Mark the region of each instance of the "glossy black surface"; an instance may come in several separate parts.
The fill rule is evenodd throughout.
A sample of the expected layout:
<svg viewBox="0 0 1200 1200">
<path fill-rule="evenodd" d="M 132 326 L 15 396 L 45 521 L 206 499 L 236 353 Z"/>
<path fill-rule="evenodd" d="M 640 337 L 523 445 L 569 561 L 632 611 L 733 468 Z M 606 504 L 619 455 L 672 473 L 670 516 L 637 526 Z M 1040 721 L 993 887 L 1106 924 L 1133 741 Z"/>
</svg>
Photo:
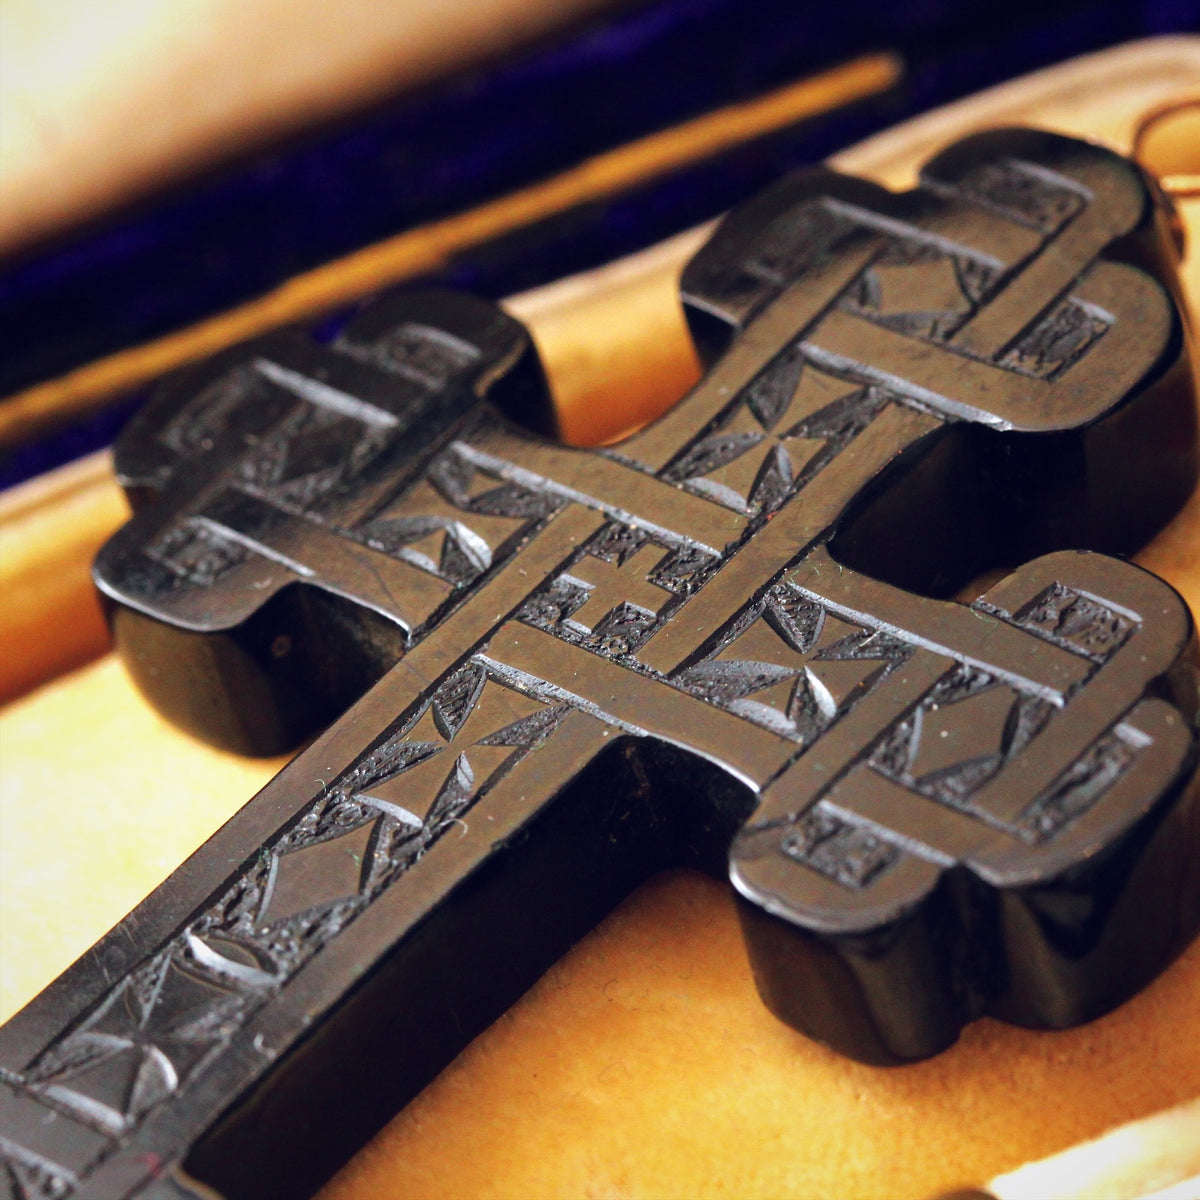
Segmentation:
<svg viewBox="0 0 1200 1200">
<path fill-rule="evenodd" d="M 549 413 L 539 367 L 522 328 L 483 300 L 423 292 L 366 309 L 330 347 L 285 334 L 243 346 L 171 385 L 128 430 L 117 460 L 138 509 L 95 566 L 124 656 L 149 699 L 204 738 L 262 752 L 303 736 L 374 679 L 379 681 L 114 931 L 3 1029 L 5 1128 L 16 1166 L 96 1197 L 188 1194 L 188 1173 L 230 1196 L 308 1193 L 639 881 L 671 863 L 731 873 L 761 994 L 792 1025 L 868 1064 L 906 1063 L 941 1051 L 979 1014 L 1050 1029 L 1086 1021 L 1119 1003 L 1170 962 L 1200 921 L 1196 791 L 1196 639 L 1185 604 L 1162 580 L 1090 549 L 1127 550 L 1177 508 L 1196 477 L 1196 429 L 1184 327 L 1165 282 L 1173 252 L 1138 170 L 1106 150 L 1046 134 L 1006 130 L 963 141 L 927 163 L 920 188 L 903 196 L 823 171 L 791 178 L 730 216 L 684 273 L 684 301 L 709 374 L 669 415 L 605 451 L 568 450 L 532 433 Z M 1010 572 L 967 604 L 946 598 L 997 566 Z"/>
</svg>

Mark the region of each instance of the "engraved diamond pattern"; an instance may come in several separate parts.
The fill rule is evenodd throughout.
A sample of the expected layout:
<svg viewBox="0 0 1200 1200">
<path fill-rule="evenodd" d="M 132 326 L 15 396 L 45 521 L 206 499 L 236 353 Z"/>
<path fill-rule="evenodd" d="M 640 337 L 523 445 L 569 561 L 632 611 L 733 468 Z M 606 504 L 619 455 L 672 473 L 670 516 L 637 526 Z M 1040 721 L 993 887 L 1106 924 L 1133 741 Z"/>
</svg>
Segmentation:
<svg viewBox="0 0 1200 1200">
<path fill-rule="evenodd" d="M 665 478 L 685 483 L 693 490 L 739 512 L 768 514 L 781 506 L 808 471 L 817 469 L 868 423 L 880 406 L 866 391 L 807 364 L 797 348 L 786 350 L 752 382 L 717 430 L 701 438 L 667 469 Z"/>
<path fill-rule="evenodd" d="M 723 645 L 704 661 L 681 672 L 677 682 L 693 693 L 805 743 L 811 740 L 881 681 L 889 669 L 905 659 L 911 649 L 891 636 L 856 625 L 823 608 L 788 583 L 774 587 L 762 605 L 752 609 L 732 625 Z"/>
</svg>

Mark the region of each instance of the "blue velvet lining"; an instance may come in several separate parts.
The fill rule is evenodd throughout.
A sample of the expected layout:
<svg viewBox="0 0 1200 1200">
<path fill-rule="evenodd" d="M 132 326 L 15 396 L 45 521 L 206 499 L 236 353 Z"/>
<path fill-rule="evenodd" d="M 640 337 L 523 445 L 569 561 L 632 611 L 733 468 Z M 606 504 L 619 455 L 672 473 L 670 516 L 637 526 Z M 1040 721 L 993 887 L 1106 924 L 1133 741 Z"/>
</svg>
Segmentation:
<svg viewBox="0 0 1200 1200">
<path fill-rule="evenodd" d="M 787 0 L 660 0 L 622 12 L 494 68 L 467 75 L 184 187 L 0 269 L 0 394 L 6 394 L 249 299 L 297 273 L 407 228 L 479 204 L 628 140 L 747 97 L 872 48 L 900 49 L 909 65 L 905 81 L 893 93 L 737 148 L 602 204 L 585 205 L 467 252 L 438 278 L 493 297 L 508 294 L 626 254 L 716 214 L 776 177 L 905 117 L 1011 76 L 1123 40 L 1200 26 L 1200 0 L 1102 0 L 1053 6 L 1028 0 L 875 0 L 820 6 Z M 10 453 L 0 465 L 1 487 L 108 443 L 137 404 L 132 396 L 100 415 Z"/>
</svg>

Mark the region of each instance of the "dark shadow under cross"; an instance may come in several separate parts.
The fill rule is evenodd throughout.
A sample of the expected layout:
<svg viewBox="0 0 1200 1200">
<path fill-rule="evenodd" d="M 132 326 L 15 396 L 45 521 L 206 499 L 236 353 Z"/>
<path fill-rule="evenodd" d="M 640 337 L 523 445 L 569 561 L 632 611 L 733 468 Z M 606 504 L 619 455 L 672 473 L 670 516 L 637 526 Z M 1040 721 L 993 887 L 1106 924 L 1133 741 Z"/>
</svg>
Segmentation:
<svg viewBox="0 0 1200 1200">
<path fill-rule="evenodd" d="M 363 310 L 330 347 L 284 333 L 232 350 L 168 386 L 127 431 L 116 458 L 137 514 L 100 554 L 95 571 L 129 670 L 161 710 L 212 742 L 249 752 L 278 751 L 350 708 L 114 931 L 6 1026 L 0 1055 L 5 1165 L 13 1187 L 32 1195 L 142 1196 L 306 1194 L 640 880 L 678 862 L 731 874 L 761 995 L 782 1019 L 864 1063 L 906 1063 L 939 1052 L 979 1014 L 1051 1029 L 1090 1019 L 1120 1002 L 1170 962 L 1200 921 L 1196 839 L 1195 639 L 1188 610 L 1166 584 L 1124 562 L 1075 549 L 1128 551 L 1176 509 L 1196 477 L 1195 415 L 1184 329 L 1170 292 L 1168 224 L 1136 168 L 1107 151 L 1047 134 L 1008 130 L 958 143 L 927 164 L 919 188 L 902 195 L 820 170 L 787 180 L 732 214 L 685 271 L 683 299 L 709 374 L 669 415 L 612 449 L 572 451 L 516 426 L 546 424 L 547 392 L 525 331 L 493 306 L 443 292 L 396 297 Z M 947 599 L 984 569 L 1017 568 L 968 605 Z"/>
</svg>

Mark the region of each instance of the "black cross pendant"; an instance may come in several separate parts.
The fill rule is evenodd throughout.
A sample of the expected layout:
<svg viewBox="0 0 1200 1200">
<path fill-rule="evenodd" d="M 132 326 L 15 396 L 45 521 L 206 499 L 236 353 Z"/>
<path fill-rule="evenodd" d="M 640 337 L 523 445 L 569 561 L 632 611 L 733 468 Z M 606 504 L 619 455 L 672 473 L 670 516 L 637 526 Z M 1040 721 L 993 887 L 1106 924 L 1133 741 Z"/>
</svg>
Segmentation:
<svg viewBox="0 0 1200 1200">
<path fill-rule="evenodd" d="M 1173 300 L 1167 215 L 1137 168 L 1106 150 L 1050 134 L 1005 130 L 957 143 L 926 165 L 919 188 L 902 195 L 820 169 L 785 181 L 732 214 L 684 272 L 683 301 L 709 373 L 671 413 L 615 447 L 582 452 L 542 438 L 549 401 L 531 343 L 518 323 L 482 301 L 436 291 L 369 306 L 326 346 L 288 332 L 233 349 L 167 387 L 118 446 L 118 468 L 138 511 L 96 562 L 118 646 L 143 690 L 165 713 L 212 742 L 255 753 L 290 747 L 353 705 L 131 915 L 2 1030 L 3 1149 L 13 1177 L 52 1197 L 302 1196 L 322 1181 L 636 884 L 667 865 L 693 864 L 733 879 L 759 991 L 780 1018 L 859 1061 L 891 1065 L 937 1054 L 980 1014 L 1049 1029 L 1089 1020 L 1118 1004 L 1168 964 L 1200 923 L 1195 773 L 1196 645 L 1188 609 L 1164 582 L 1118 559 L 1163 522 L 1191 489 L 1198 460 L 1186 330 Z M 996 567 L 1010 571 L 967 603 L 949 599 Z"/>
</svg>

